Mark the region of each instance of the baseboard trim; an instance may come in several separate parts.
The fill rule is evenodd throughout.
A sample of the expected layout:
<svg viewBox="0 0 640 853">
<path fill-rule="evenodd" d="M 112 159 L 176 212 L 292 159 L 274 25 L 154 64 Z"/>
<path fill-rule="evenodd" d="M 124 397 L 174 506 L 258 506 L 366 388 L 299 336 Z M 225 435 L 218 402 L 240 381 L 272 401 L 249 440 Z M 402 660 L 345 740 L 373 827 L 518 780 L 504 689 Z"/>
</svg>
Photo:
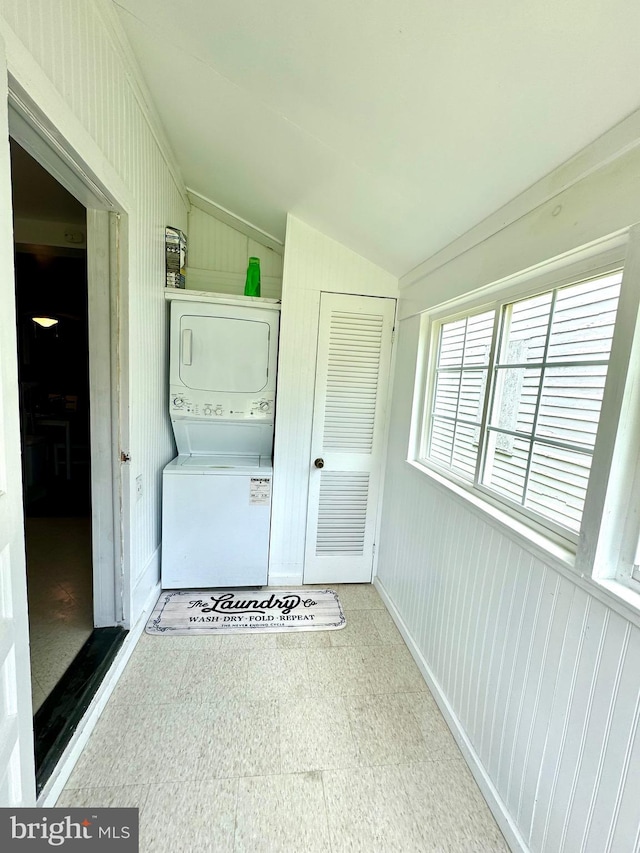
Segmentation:
<svg viewBox="0 0 640 853">
<path fill-rule="evenodd" d="M 140 613 L 144 611 L 150 592 L 154 591 L 161 583 L 160 569 L 161 551 L 159 545 L 147 562 L 139 576 L 135 581 L 132 596 L 132 601 L 131 620 L 132 624 L 136 624 Z"/>
<path fill-rule="evenodd" d="M 268 587 L 299 587 L 303 585 L 303 577 L 299 574 L 270 574 L 268 578 Z"/>
<path fill-rule="evenodd" d="M 530 849 L 518 829 L 511 815 L 480 760 L 466 733 L 429 665 L 420 651 L 389 594 L 380 579 L 376 576 L 372 581 L 375 586 L 407 645 L 447 723 L 461 751 L 466 762 L 511 850 L 515 853 L 530 853 Z"/>
</svg>

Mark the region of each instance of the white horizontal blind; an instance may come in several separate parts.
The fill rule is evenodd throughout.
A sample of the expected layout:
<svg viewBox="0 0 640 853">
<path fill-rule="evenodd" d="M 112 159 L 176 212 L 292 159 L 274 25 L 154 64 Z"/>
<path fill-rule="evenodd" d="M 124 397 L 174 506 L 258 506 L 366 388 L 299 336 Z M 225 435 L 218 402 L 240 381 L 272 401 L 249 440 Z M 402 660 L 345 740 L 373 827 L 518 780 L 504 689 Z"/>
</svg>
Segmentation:
<svg viewBox="0 0 640 853">
<path fill-rule="evenodd" d="M 574 533 L 579 532 L 600 413 L 616 316 L 622 273 L 617 272 L 555 289 L 485 312 L 441 324 L 428 438 L 427 459 L 507 501 Z M 487 388 L 491 394 L 487 426 L 481 430 Z M 497 324 L 498 340 L 494 362 L 490 365 L 491 341 Z"/>
<path fill-rule="evenodd" d="M 441 329 L 438 362 L 436 369 L 434 401 L 431 414 L 431 428 L 428 454 L 429 458 L 470 480 L 474 479 L 476 469 L 480 428 L 486 390 L 486 384 L 493 330 L 496 312 L 494 310 L 444 324 Z"/>
<path fill-rule="evenodd" d="M 501 495 L 575 532 L 579 530 L 589 476 L 610 352 L 622 273 L 560 288 L 504 307 L 499 355 L 494 368 L 493 395 L 482 483 Z M 508 436 L 513 440 L 510 450 L 506 452 L 501 442 Z"/>
</svg>

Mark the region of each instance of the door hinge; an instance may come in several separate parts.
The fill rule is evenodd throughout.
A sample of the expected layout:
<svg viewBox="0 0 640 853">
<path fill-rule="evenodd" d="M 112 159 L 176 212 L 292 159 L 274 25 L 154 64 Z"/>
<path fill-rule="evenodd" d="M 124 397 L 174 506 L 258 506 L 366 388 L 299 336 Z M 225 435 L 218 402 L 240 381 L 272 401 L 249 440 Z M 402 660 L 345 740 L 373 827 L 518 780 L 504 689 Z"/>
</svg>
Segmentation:
<svg viewBox="0 0 640 853">
<path fill-rule="evenodd" d="M 131 457 L 130 454 L 124 451 L 121 451 L 120 458 L 121 463 L 126 463 L 131 461 Z"/>
</svg>

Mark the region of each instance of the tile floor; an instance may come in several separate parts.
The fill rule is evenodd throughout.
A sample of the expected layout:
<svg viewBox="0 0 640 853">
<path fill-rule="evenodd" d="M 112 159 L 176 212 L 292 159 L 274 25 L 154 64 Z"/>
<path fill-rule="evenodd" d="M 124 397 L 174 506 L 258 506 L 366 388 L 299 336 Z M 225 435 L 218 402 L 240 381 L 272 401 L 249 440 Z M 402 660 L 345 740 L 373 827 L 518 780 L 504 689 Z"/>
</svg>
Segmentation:
<svg viewBox="0 0 640 853">
<path fill-rule="evenodd" d="M 445 853 L 509 850 L 419 672 L 375 589 L 367 585 L 336 585 L 347 616 L 347 626 L 339 631 L 248 636 L 186 637 L 143 636 L 56 805 L 70 807 L 139 806 L 142 851 L 214 851 L 218 853 L 314 853 L 426 851 Z"/>
<path fill-rule="evenodd" d="M 26 520 L 28 594 L 33 708 L 34 714 L 58 681 L 93 630 L 93 616 L 90 518 L 63 518 L 33 517 Z"/>
</svg>

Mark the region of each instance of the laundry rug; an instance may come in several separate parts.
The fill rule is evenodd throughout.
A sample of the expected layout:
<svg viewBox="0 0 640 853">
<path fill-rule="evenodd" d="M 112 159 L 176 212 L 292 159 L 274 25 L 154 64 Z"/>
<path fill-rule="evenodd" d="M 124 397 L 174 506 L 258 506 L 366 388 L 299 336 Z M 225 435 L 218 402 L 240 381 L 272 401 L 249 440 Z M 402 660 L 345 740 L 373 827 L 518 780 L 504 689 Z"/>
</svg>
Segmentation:
<svg viewBox="0 0 640 853">
<path fill-rule="evenodd" d="M 335 630 L 345 627 L 346 621 L 337 593 L 330 589 L 304 589 L 269 588 L 261 590 L 233 589 L 185 591 L 163 591 L 146 626 L 146 633 L 160 635 L 187 635 Z"/>
</svg>

